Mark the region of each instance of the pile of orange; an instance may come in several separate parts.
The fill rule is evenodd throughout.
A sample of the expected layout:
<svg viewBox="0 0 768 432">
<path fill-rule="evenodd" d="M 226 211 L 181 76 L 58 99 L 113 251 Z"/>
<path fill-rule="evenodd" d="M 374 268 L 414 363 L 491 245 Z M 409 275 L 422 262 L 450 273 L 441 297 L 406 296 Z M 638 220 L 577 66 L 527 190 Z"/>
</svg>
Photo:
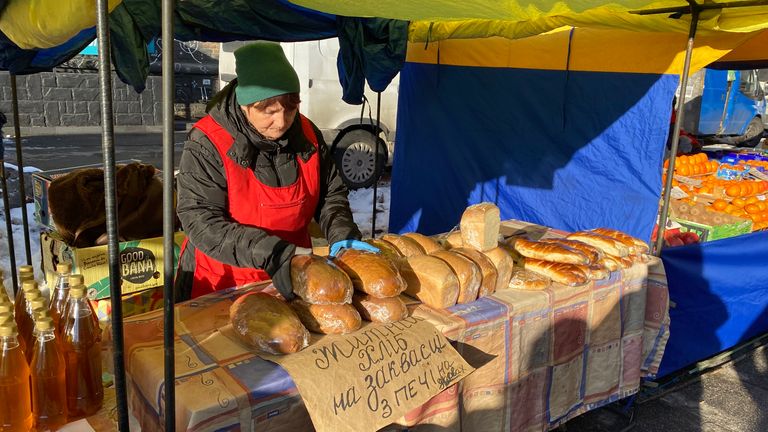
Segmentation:
<svg viewBox="0 0 768 432">
<path fill-rule="evenodd" d="M 765 193 L 768 189 L 768 182 L 757 180 L 742 180 L 740 181 L 730 181 L 728 185 L 725 188 L 725 194 L 729 197 L 745 197 Z"/>
<path fill-rule="evenodd" d="M 753 222 L 753 230 L 758 230 L 768 228 L 768 202 L 761 200 L 754 196 L 746 198 L 738 197 L 729 202 L 723 199 L 716 199 L 708 208 L 711 210 L 726 213 L 735 216 L 752 220 Z"/>
<path fill-rule="evenodd" d="M 742 160 L 738 161 L 739 166 L 740 165 L 748 165 L 754 167 L 760 167 L 764 168 L 768 171 L 768 161 L 755 160 L 749 161 Z"/>
<path fill-rule="evenodd" d="M 698 153 L 698 154 L 687 156 L 681 156 L 676 159 L 674 173 L 684 176 L 707 174 L 716 172 L 718 168 L 718 162 L 714 160 L 709 160 L 705 153 Z M 663 166 L 668 168 L 668 159 Z"/>
</svg>

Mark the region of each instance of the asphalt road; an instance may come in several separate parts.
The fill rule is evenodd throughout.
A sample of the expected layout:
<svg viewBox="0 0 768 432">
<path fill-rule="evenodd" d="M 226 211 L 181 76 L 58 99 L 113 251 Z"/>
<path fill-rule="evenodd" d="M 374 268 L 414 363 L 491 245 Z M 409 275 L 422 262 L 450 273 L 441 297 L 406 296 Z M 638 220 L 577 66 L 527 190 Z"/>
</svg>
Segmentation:
<svg viewBox="0 0 768 432">
<path fill-rule="evenodd" d="M 22 140 L 23 161 L 25 166 L 46 170 L 102 163 L 102 136 L 98 133 L 68 133 L 56 135 L 25 136 Z M 162 134 L 158 132 L 154 133 L 142 132 L 138 133 L 115 133 L 115 157 L 116 161 L 135 159 L 151 164 L 158 168 L 162 168 Z M 178 164 L 186 135 L 185 131 L 175 132 L 175 164 Z M 15 141 L 5 138 L 5 161 L 11 163 L 16 163 Z"/>
</svg>

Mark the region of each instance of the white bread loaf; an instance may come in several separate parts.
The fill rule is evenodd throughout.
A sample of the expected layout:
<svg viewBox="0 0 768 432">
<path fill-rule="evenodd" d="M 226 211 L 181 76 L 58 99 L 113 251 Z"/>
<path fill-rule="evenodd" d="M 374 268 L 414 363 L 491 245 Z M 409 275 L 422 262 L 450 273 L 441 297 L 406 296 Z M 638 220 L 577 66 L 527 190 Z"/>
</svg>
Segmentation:
<svg viewBox="0 0 768 432">
<path fill-rule="evenodd" d="M 513 260 L 509 253 L 504 249 L 500 247 L 497 247 L 485 252 L 485 254 L 493 263 L 497 271 L 497 279 L 495 291 L 507 289 L 511 278 L 514 264 Z"/>
<path fill-rule="evenodd" d="M 408 257 L 426 254 L 424 248 L 419 243 L 412 239 L 395 234 L 385 234 L 380 238 L 394 245 L 404 257 Z"/>
<path fill-rule="evenodd" d="M 482 274 L 479 267 L 473 261 L 458 253 L 451 251 L 440 250 L 432 253 L 431 255 L 441 259 L 446 262 L 456 275 L 459 283 L 459 293 L 457 301 L 458 304 L 467 303 L 471 302 L 477 299 L 482 280 Z"/>
<path fill-rule="evenodd" d="M 516 251 L 525 257 L 540 260 L 573 264 L 585 265 L 589 263 L 589 258 L 584 254 L 577 250 L 561 244 L 551 243 L 547 243 L 532 241 L 520 238 L 514 242 L 514 247 Z"/>
<path fill-rule="evenodd" d="M 585 269 L 588 270 L 585 266 L 570 264 L 545 261 L 527 258 L 524 265 L 526 270 L 530 270 L 548 277 L 554 281 L 565 285 L 576 286 L 586 284 L 589 280 L 589 276 Z"/>
<path fill-rule="evenodd" d="M 444 249 L 438 242 L 430 237 L 417 233 L 413 232 L 409 233 L 403 234 L 403 237 L 406 237 L 415 241 L 423 248 L 426 254 L 430 254 L 433 252 Z"/>
<path fill-rule="evenodd" d="M 500 211 L 498 207 L 491 203 L 484 202 L 479 204 L 473 205 L 467 208 L 462 215 L 460 223 L 460 229 L 462 237 L 462 243 L 464 247 L 469 247 L 482 252 L 495 248 L 499 242 L 500 222 Z"/>
<path fill-rule="evenodd" d="M 492 261 L 484 254 L 476 250 L 464 247 L 454 249 L 451 251 L 461 254 L 475 263 L 480 269 L 482 275 L 481 286 L 478 293 L 478 298 L 490 295 L 494 293 L 496 289 L 498 276 L 498 271 Z"/>
<path fill-rule="evenodd" d="M 443 236 L 441 239 L 442 244 L 445 249 L 451 249 L 461 247 L 463 246 L 462 235 L 460 231 L 453 231 Z"/>
<path fill-rule="evenodd" d="M 416 298 L 426 305 L 438 309 L 443 309 L 455 305 L 460 291 L 458 280 L 452 269 L 442 260 L 433 256 L 425 255 L 416 255 L 408 258 L 401 271 L 407 285 L 405 292 L 412 297 Z"/>
</svg>

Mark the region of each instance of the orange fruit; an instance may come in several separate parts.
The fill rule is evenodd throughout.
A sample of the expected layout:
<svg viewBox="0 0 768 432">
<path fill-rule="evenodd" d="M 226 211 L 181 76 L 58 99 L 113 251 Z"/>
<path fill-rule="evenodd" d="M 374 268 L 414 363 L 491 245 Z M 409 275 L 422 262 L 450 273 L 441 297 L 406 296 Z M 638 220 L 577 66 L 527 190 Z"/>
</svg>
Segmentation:
<svg viewBox="0 0 768 432">
<path fill-rule="evenodd" d="M 759 201 L 759 200 L 757 197 L 754 196 L 747 198 L 745 202 L 747 203 L 745 204 L 753 204 Z"/>
<path fill-rule="evenodd" d="M 751 214 L 755 214 L 760 213 L 760 210 L 758 206 L 754 204 L 747 204 L 744 208 L 747 213 Z"/>
<path fill-rule="evenodd" d="M 745 183 L 743 183 L 739 186 L 740 190 L 740 196 L 746 196 L 750 194 L 750 191 L 749 184 Z"/>
<path fill-rule="evenodd" d="M 688 165 L 681 165 L 677 171 L 678 171 L 680 175 L 687 176 L 691 174 L 690 170 Z"/>
<path fill-rule="evenodd" d="M 701 169 L 699 165 L 697 163 L 696 165 L 692 165 L 691 168 L 692 174 L 695 175 L 701 174 Z"/>
<path fill-rule="evenodd" d="M 713 203 L 712 205 L 716 210 L 720 211 L 725 210 L 728 205 L 728 202 L 722 199 L 716 199 Z"/>
<path fill-rule="evenodd" d="M 755 203 L 761 211 L 765 211 L 768 210 L 768 203 L 767 205 L 764 201 L 760 201 L 756 203 Z"/>
<path fill-rule="evenodd" d="M 743 198 L 737 198 L 732 201 L 732 203 L 733 205 L 739 208 L 743 208 L 746 204 L 746 200 Z"/>
<path fill-rule="evenodd" d="M 727 187 L 725 192 L 727 196 L 731 197 L 735 197 L 740 195 L 740 190 L 739 185 L 732 185 Z"/>
</svg>

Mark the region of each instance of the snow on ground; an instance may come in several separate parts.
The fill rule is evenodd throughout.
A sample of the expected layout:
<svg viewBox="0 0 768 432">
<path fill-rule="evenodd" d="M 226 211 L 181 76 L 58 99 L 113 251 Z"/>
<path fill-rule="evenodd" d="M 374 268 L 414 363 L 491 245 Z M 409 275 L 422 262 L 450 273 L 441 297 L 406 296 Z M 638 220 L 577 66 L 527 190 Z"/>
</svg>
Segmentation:
<svg viewBox="0 0 768 432">
<path fill-rule="evenodd" d="M 40 268 L 41 259 L 40 242 L 40 229 L 34 219 L 34 203 L 28 203 L 26 206 L 30 231 L 30 248 L 32 256 L 32 262 L 35 272 L 35 279 L 41 284 L 44 280 L 44 276 Z M 2 206 L 2 201 L 0 201 L 0 269 L 2 269 L 4 274 L 3 281 L 5 288 L 11 297 L 13 290 L 11 275 L 9 245 L 5 220 L 5 216 Z M 26 264 L 26 254 L 25 250 L 21 208 L 12 208 L 10 213 L 11 217 L 16 266 L 18 272 L 18 266 Z"/>
<path fill-rule="evenodd" d="M 373 194 L 373 188 L 350 191 L 349 196 L 349 200 L 354 219 L 363 235 L 363 238 L 371 237 L 371 227 L 373 208 L 372 202 Z M 388 226 L 390 203 L 391 186 L 389 183 L 379 184 L 377 191 L 377 206 L 376 229 L 377 234 L 388 232 Z"/>
</svg>

